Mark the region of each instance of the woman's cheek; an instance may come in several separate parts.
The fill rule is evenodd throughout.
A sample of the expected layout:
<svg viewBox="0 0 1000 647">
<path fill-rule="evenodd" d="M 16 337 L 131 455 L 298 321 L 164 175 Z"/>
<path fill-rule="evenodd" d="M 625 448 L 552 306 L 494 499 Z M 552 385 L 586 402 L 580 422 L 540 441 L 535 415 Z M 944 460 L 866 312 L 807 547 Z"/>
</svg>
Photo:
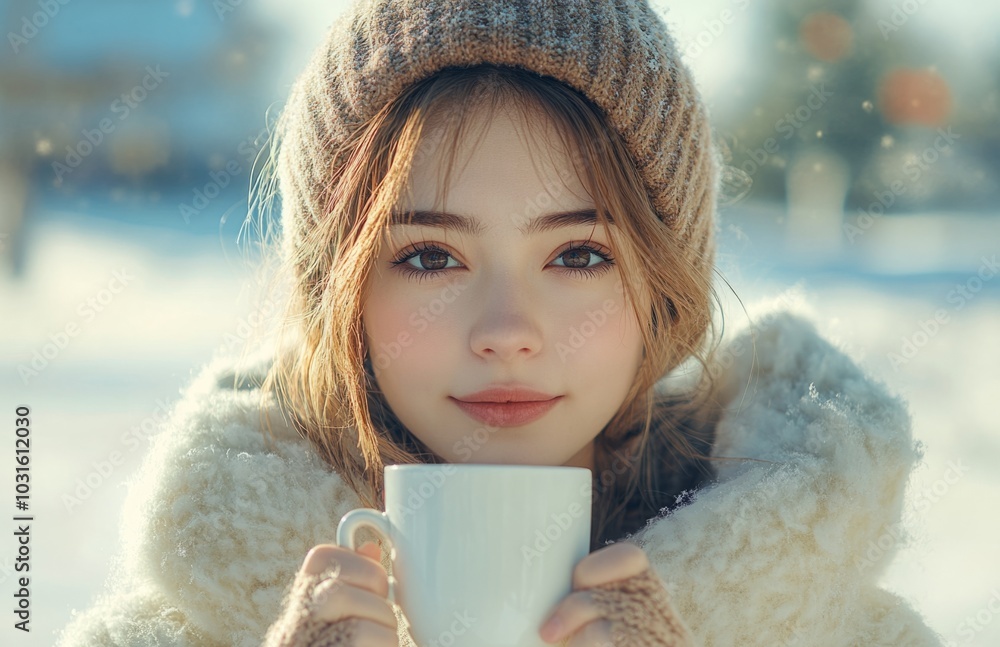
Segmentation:
<svg viewBox="0 0 1000 647">
<path fill-rule="evenodd" d="M 416 329 L 412 321 L 412 315 L 416 312 L 414 304 L 403 298 L 382 298 L 375 293 L 366 305 L 363 321 L 369 344 L 369 350 L 376 376 L 390 368 L 395 363 L 405 360 L 405 355 L 410 351 L 415 339 Z"/>
<path fill-rule="evenodd" d="M 394 316 L 397 324 L 397 342 L 404 355 L 402 359 L 405 364 L 417 364 L 424 371 L 428 371 L 428 366 L 445 365 L 448 360 L 464 337 L 458 323 L 463 315 L 459 311 L 459 306 L 454 303 L 448 304 L 437 298 L 429 299 L 411 299 L 406 307 L 394 310 Z"/>
<path fill-rule="evenodd" d="M 570 310 L 556 327 L 555 343 L 557 352 L 564 363 L 578 362 L 584 359 L 588 362 L 608 357 L 621 361 L 623 351 L 629 350 L 635 345 L 638 332 L 634 318 L 626 315 L 623 298 L 618 293 L 610 293 L 601 298 L 588 302 L 585 306 Z"/>
</svg>

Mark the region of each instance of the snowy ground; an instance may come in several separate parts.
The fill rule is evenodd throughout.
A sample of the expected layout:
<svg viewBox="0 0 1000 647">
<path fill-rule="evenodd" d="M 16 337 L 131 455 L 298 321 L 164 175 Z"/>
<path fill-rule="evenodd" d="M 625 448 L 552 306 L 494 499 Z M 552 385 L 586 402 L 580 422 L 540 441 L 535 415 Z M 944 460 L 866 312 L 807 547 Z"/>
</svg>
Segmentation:
<svg viewBox="0 0 1000 647">
<path fill-rule="evenodd" d="M 0 644 L 52 645 L 54 633 L 68 622 L 72 609 L 85 609 L 102 584 L 118 541 L 118 520 L 127 478 L 133 474 L 149 443 L 141 430 L 156 422 L 200 363 L 240 332 L 253 305 L 239 251 L 218 237 L 158 230 L 155 236 L 117 224 L 113 228 L 52 217 L 33 229 L 26 272 L 20 281 L 0 280 L 0 393 L 10 429 L 16 405 L 31 406 L 32 450 L 31 633 L 25 637 L 7 622 L 0 632 Z M 885 585 L 912 601 L 947 639 L 961 645 L 1000 645 L 1000 525 L 995 516 L 1000 493 L 1000 438 L 993 405 L 1000 390 L 997 361 L 1000 356 L 1000 281 L 973 280 L 990 245 L 995 253 L 1000 236 L 965 240 L 941 271 L 895 276 L 844 270 L 832 264 L 807 270 L 777 263 L 777 244 L 748 229 L 727 228 L 719 265 L 737 293 L 746 304 L 800 285 L 784 297 L 795 302 L 801 293 L 827 335 L 844 346 L 911 403 L 916 436 L 926 444 L 925 462 L 915 475 L 907 519 L 914 537 L 884 576 Z M 15 545 L 10 529 L 0 549 L 0 590 L 7 597 L 15 592 Z M 48 343 L 51 357 L 37 375 L 19 374 Z M 728 326 L 741 327 L 746 319 L 728 296 Z M 956 285 L 966 285 L 968 297 L 955 297 Z M 57 352 L 60 331 L 67 337 Z M 906 362 L 889 358 L 897 352 Z"/>
</svg>

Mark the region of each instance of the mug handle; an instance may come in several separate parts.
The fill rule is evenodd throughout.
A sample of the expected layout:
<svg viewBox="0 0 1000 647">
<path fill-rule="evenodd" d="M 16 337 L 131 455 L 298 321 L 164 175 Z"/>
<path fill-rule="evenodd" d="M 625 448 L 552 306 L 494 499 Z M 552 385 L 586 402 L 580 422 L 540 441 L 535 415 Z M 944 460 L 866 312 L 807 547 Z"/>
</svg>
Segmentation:
<svg viewBox="0 0 1000 647">
<path fill-rule="evenodd" d="M 386 514 L 380 511 L 369 508 L 359 508 L 347 512 L 339 521 L 336 536 L 336 545 L 356 551 L 355 532 L 362 527 L 367 527 L 377 532 L 391 546 L 391 524 Z M 389 591 L 388 600 L 395 605 L 394 577 L 389 577 Z"/>
</svg>

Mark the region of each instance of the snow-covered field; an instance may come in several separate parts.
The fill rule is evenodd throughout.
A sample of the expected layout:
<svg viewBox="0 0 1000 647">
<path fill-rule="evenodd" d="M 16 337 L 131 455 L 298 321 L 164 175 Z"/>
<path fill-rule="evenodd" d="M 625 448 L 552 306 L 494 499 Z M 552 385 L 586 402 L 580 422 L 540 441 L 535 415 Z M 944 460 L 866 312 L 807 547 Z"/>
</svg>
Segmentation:
<svg viewBox="0 0 1000 647">
<path fill-rule="evenodd" d="M 252 291 L 246 289 L 247 270 L 234 246 L 215 237 L 100 227 L 80 220 L 50 219 L 33 228 L 24 276 L 18 281 L 0 279 L 0 390 L 7 429 L 13 431 L 15 406 L 31 407 L 31 634 L 23 635 L 8 621 L 0 632 L 0 644 L 51 646 L 56 631 L 69 622 L 71 610 L 86 608 L 101 586 L 118 543 L 118 519 L 127 480 L 134 473 L 148 445 L 148 436 L 195 369 L 215 351 L 246 332 L 246 315 L 254 309 Z M 730 227 L 719 264 L 744 303 L 775 296 L 811 309 L 821 329 L 911 402 L 916 437 L 925 443 L 925 461 L 914 476 L 907 519 L 913 537 L 887 572 L 883 583 L 912 601 L 946 639 L 960 645 L 1000 645 L 1000 527 L 996 514 L 1000 493 L 1000 441 L 994 405 L 1000 392 L 1000 281 L 977 274 L 982 250 L 1000 239 L 969 241 L 968 267 L 916 277 L 795 271 L 768 262 L 777 252 Z M 16 587 L 14 522 L 8 520 L 0 550 L 0 589 L 10 605 Z M 739 328 L 747 321 L 732 295 L 725 297 L 728 327 Z M 13 498 L 12 460 L 8 459 L 7 493 Z M 12 432 L 6 450 L 13 456 Z"/>
</svg>

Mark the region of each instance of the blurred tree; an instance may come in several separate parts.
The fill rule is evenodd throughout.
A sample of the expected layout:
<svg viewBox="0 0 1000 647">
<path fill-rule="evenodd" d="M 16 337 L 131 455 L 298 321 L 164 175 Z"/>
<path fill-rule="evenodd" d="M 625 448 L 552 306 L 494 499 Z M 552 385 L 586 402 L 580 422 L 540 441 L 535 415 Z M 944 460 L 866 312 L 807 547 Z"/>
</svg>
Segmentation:
<svg viewBox="0 0 1000 647">
<path fill-rule="evenodd" d="M 883 5 L 875 9 L 861 0 L 771 0 L 754 5 L 759 27 L 752 47 L 757 77 L 746 81 L 742 103 L 753 107 L 725 116 L 718 129 L 727 134 L 732 151 L 731 164 L 746 173 L 752 181 L 752 198 L 779 201 L 786 199 L 786 175 L 790 161 L 796 154 L 818 146 L 839 156 L 850 166 L 847 209 L 869 206 L 875 193 L 897 180 L 907 183 L 894 205 L 918 202 L 922 205 L 984 202 L 997 198 L 994 172 L 982 165 L 978 196 L 969 194 L 965 170 L 972 161 L 966 155 L 976 148 L 984 159 L 991 159 L 1000 148 L 997 120 L 997 77 L 981 105 L 965 105 L 955 99 L 954 86 L 958 71 L 948 56 L 922 42 L 919 30 L 907 27 L 908 14 L 895 16 Z M 963 136 L 949 151 L 935 153 L 935 163 L 927 165 L 920 155 L 941 140 L 938 130 L 950 127 Z M 907 162 L 917 165 L 905 170 Z"/>
</svg>

